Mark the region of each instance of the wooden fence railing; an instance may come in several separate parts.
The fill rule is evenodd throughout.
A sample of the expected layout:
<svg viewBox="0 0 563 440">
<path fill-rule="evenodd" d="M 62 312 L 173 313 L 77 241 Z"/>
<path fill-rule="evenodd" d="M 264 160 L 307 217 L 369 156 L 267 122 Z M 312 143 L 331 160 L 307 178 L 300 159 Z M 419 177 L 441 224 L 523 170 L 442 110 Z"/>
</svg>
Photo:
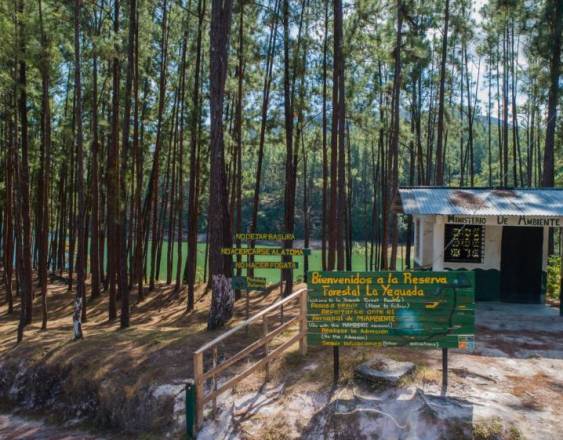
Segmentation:
<svg viewBox="0 0 563 440">
<path fill-rule="evenodd" d="M 228 390 L 261 367 L 265 367 L 266 380 L 269 380 L 269 367 L 271 362 L 298 341 L 301 354 L 305 355 L 307 350 L 306 333 L 307 289 L 303 288 L 293 293 L 287 297 L 271 305 L 198 349 L 194 354 L 194 375 L 196 402 L 195 416 L 196 429 L 200 429 L 203 419 L 204 406 L 212 400 L 214 412 L 216 408 L 216 400 L 219 395 Z M 219 362 L 218 345 L 233 335 L 247 328 L 262 319 L 262 337 L 230 357 Z M 263 355 L 243 371 L 219 385 L 218 380 L 219 375 L 238 362 L 248 357 L 263 346 Z M 298 324 L 298 332 L 280 345 L 270 350 L 269 343 L 277 336 L 294 324 Z M 283 320 L 283 308 L 293 302 L 297 302 L 297 313 L 286 321 Z M 282 321 L 274 328 L 269 328 L 268 318 L 277 310 L 281 311 Z M 206 352 L 212 352 L 212 367 L 205 372 L 204 365 L 204 356 Z M 212 382 L 211 390 L 206 393 L 205 388 L 206 383 L 210 378 Z"/>
</svg>

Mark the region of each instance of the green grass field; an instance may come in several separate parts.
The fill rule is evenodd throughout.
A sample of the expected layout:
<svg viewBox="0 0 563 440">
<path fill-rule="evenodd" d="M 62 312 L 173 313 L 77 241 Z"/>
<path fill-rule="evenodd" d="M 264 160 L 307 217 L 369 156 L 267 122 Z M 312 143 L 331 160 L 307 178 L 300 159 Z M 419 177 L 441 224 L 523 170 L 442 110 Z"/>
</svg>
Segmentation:
<svg viewBox="0 0 563 440">
<path fill-rule="evenodd" d="M 364 248 L 356 244 L 353 249 L 352 260 L 352 270 L 359 271 L 365 271 L 365 259 Z M 256 269 L 254 275 L 257 277 L 266 277 L 268 284 L 280 282 L 280 270 L 274 269 Z M 197 268 L 197 281 L 203 281 L 203 275 L 205 252 L 205 243 L 198 243 Z M 168 244 L 165 240 L 162 247 L 162 255 L 160 265 L 160 271 L 157 277 L 161 280 L 165 280 L 167 273 L 167 262 Z M 309 271 L 321 270 L 321 249 L 313 249 L 309 258 Z M 298 263 L 298 268 L 294 272 L 294 279 L 298 281 L 303 279 L 303 256 L 294 257 L 294 261 Z M 176 274 L 178 251 L 177 244 L 173 246 L 172 265 L 172 278 L 174 281 Z M 276 256 L 270 257 L 264 256 L 255 257 L 255 261 L 280 261 L 282 257 Z M 397 270 L 403 270 L 403 258 L 400 256 L 404 253 L 400 247 L 398 253 Z M 184 263 L 187 255 L 187 242 L 182 243 L 182 258 Z M 258 245 L 258 247 L 277 247 L 270 245 Z M 242 261 L 246 261 L 246 257 L 241 257 Z M 245 275 L 244 269 L 242 274 Z M 235 261 L 235 256 L 232 260 Z"/>
</svg>

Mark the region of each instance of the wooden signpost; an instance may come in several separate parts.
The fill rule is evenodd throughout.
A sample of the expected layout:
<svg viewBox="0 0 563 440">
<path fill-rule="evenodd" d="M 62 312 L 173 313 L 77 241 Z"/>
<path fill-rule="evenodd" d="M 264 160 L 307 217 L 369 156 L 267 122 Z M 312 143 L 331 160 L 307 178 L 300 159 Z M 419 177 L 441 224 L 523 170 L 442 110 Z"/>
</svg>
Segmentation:
<svg viewBox="0 0 563 440">
<path fill-rule="evenodd" d="M 474 350 L 475 274 L 467 271 L 430 272 L 309 272 L 307 317 L 308 325 L 308 344 L 333 347 L 348 346 L 443 348 L 444 364 L 443 386 L 447 387 L 447 348 Z M 338 367 L 335 353 L 335 376 Z"/>
<path fill-rule="evenodd" d="M 232 287 L 235 290 L 244 290 L 246 294 L 245 314 L 247 319 L 249 318 L 250 310 L 250 291 L 265 291 L 267 288 L 267 282 L 266 278 L 260 277 L 234 276 L 231 281 Z"/>
<path fill-rule="evenodd" d="M 262 291 L 266 290 L 267 286 L 267 282 L 266 278 L 260 277 L 254 277 L 236 276 L 232 278 L 232 285 L 233 289 L 238 290 L 251 290 Z"/>
<path fill-rule="evenodd" d="M 253 261 L 249 257 L 264 256 L 272 257 L 270 256 L 290 257 L 310 255 L 310 249 L 261 247 L 247 246 L 243 247 L 223 248 L 220 251 L 222 255 L 226 255 L 237 257 L 246 256 L 248 261 L 235 261 L 234 266 L 237 270 L 259 269 L 293 270 L 298 268 L 298 263 L 291 261 Z M 266 290 L 267 286 L 267 279 L 262 277 L 234 276 L 231 280 L 233 290 L 246 290 L 246 318 L 249 319 L 249 291 L 253 290 L 260 291 Z M 276 241 L 295 240 L 294 234 L 284 233 L 237 233 L 234 240 L 241 241 L 254 241 L 258 240 L 269 241 Z"/>
</svg>

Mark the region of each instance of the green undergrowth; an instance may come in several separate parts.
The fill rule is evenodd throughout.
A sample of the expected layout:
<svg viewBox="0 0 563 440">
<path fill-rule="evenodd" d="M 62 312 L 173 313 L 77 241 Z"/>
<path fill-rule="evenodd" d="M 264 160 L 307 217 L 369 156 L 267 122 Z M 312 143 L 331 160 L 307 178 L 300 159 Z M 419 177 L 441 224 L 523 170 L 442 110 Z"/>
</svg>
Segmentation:
<svg viewBox="0 0 563 440">
<path fill-rule="evenodd" d="M 499 417 L 494 417 L 485 419 L 475 423 L 473 429 L 473 440 L 525 440 L 525 438 L 519 429 L 511 424 L 507 424 Z"/>
<path fill-rule="evenodd" d="M 561 257 L 559 256 L 553 255 L 548 258 L 547 277 L 547 296 L 552 299 L 559 299 L 560 279 L 560 273 Z"/>
</svg>

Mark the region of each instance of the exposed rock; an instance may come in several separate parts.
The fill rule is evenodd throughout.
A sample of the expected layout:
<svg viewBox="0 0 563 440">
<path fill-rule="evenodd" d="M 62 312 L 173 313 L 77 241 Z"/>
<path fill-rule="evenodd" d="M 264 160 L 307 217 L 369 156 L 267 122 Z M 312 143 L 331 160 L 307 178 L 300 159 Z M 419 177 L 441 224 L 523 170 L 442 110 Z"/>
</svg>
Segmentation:
<svg viewBox="0 0 563 440">
<path fill-rule="evenodd" d="M 389 386 L 396 386 L 400 381 L 413 374 L 416 368 L 415 364 L 410 362 L 401 362 L 390 359 L 377 358 L 360 364 L 355 370 L 355 378 L 367 381 L 371 384 L 382 387 Z"/>
<path fill-rule="evenodd" d="M 0 401 L 28 409 L 41 410 L 49 408 L 49 416 L 59 423 L 65 423 L 87 421 L 102 429 L 119 430 L 127 434 L 150 433 L 164 433 L 173 434 L 185 424 L 183 416 L 183 387 L 179 384 L 141 387 L 133 394 L 128 396 L 125 389 L 110 381 L 98 382 L 80 374 L 80 366 L 70 364 L 63 366 L 43 364 L 9 363 L 5 362 L 0 365 Z"/>
<path fill-rule="evenodd" d="M 313 417 L 303 438 L 311 440 L 324 439 L 423 439 L 453 439 L 460 440 L 472 438 L 472 426 L 473 408 L 470 403 L 462 400 L 425 395 L 421 390 L 417 390 L 409 399 L 406 395 L 390 393 L 380 400 L 357 396 L 351 399 L 336 399 Z"/>
</svg>

